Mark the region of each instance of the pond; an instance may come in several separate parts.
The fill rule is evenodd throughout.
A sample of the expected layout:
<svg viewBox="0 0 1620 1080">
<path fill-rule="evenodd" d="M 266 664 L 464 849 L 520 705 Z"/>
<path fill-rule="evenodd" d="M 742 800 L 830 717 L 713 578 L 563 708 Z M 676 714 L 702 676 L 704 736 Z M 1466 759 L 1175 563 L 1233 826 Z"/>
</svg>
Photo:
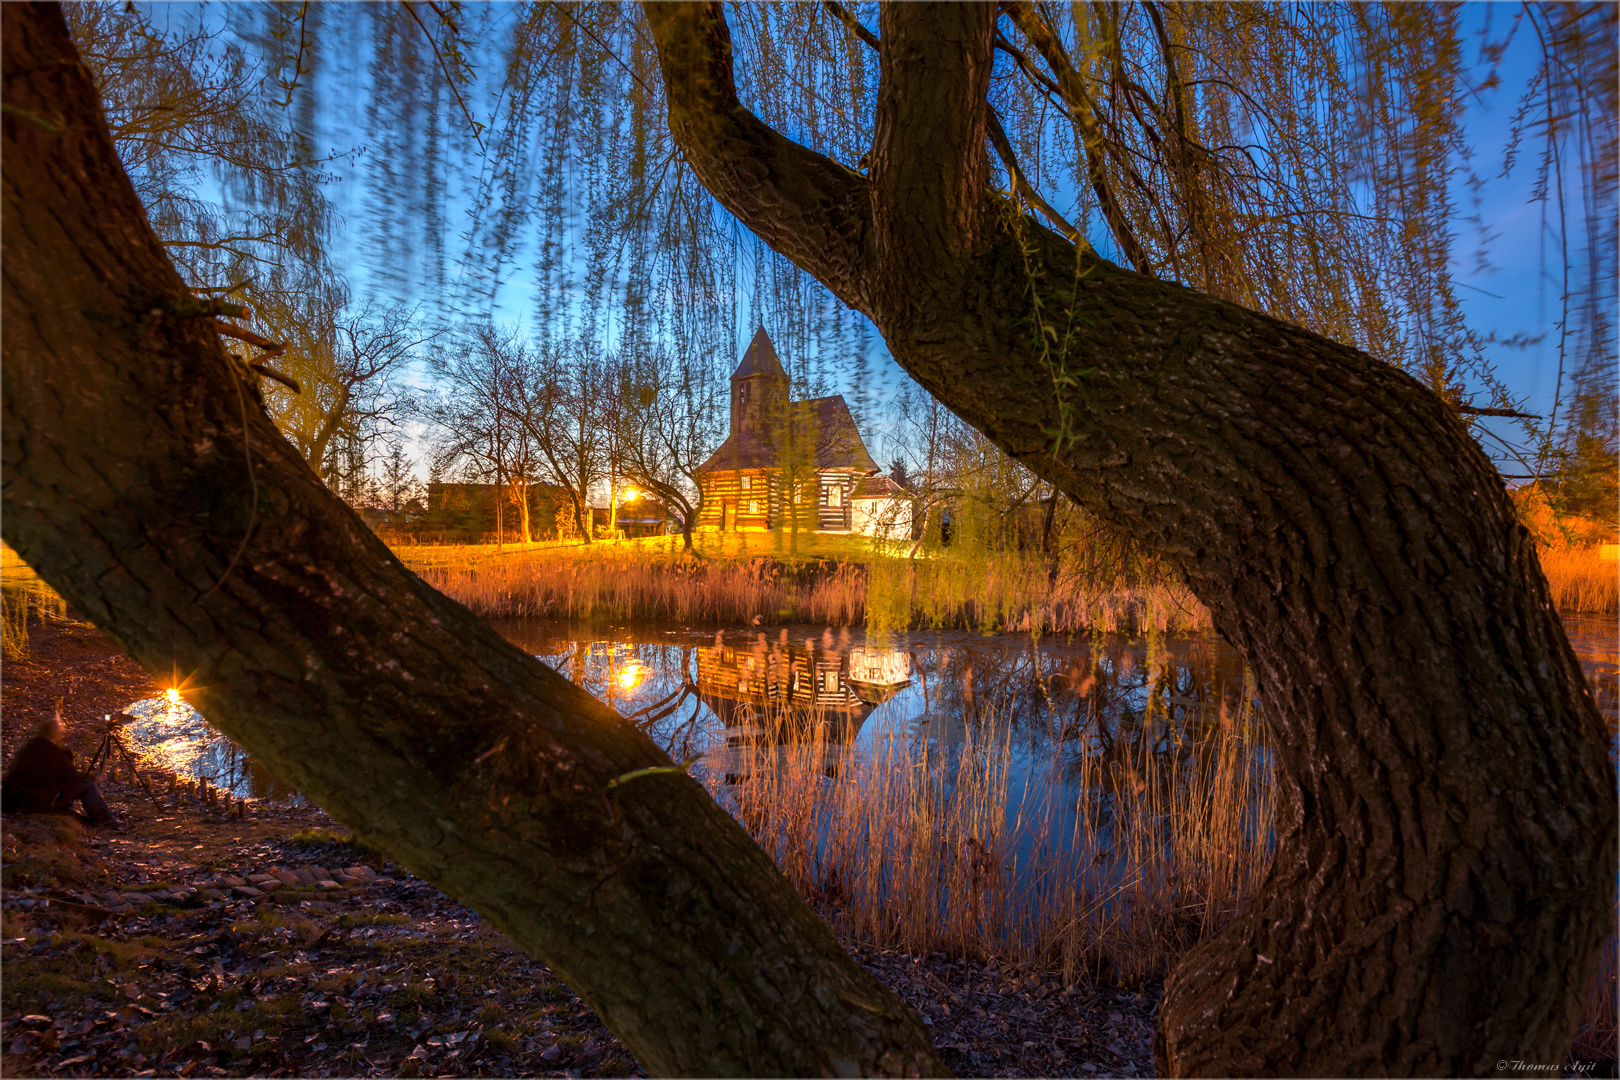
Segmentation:
<svg viewBox="0 0 1620 1080">
<path fill-rule="evenodd" d="M 1244 671 L 1236 655 L 1212 636 L 1147 639 L 1102 634 L 1095 640 L 1032 642 L 1028 636 L 905 635 L 881 647 L 866 644 L 864 635 L 805 628 L 705 634 L 667 632 L 581 640 L 552 623 L 495 622 L 504 635 L 648 730 L 679 760 L 702 752 L 697 772 L 726 771 L 726 752 L 745 743 L 804 742 L 818 729 L 830 750 L 867 751 L 898 736 L 926 739 L 934 749 L 957 747 L 972 730 L 1004 725 L 1016 748 L 1075 741 L 1087 730 L 1093 743 L 1110 744 L 1145 719 L 1154 700 L 1167 717 L 1183 723 L 1243 702 Z M 141 755 L 183 776 L 203 778 L 239 797 L 280 799 L 294 794 L 182 702 L 153 697 L 124 710 L 137 718 L 126 730 Z"/>
<path fill-rule="evenodd" d="M 917 633 L 869 643 L 861 633 L 802 627 L 759 631 L 610 633 L 586 638 L 550 623 L 497 622 L 501 633 L 638 724 L 680 760 L 763 845 L 804 894 L 821 900 L 871 938 L 913 948 L 1015 955 L 1129 981 L 1148 977 L 1235 912 L 1265 869 L 1271 846 L 1270 755 L 1243 664 L 1216 636 L 1095 637 L 1037 642 L 1028 637 Z M 134 705 L 130 733 L 145 755 L 254 800 L 297 797 L 184 706 L 156 699 Z M 1569 616 L 1565 621 L 1612 729 L 1619 725 L 1614 620 Z"/>
<path fill-rule="evenodd" d="M 779 722 L 783 713 L 813 714 L 837 746 L 868 748 L 897 735 L 927 738 L 935 747 L 957 745 L 980 717 L 1003 717 L 1028 744 L 1073 741 L 1083 727 L 1103 744 L 1148 716 L 1152 704 L 1180 721 L 1243 705 L 1243 664 L 1214 634 L 1153 640 L 1112 635 L 1068 641 L 963 634 L 903 635 L 882 648 L 866 646 L 863 635 L 804 628 L 775 630 L 770 634 L 732 630 L 715 635 L 668 631 L 582 639 L 553 624 L 510 621 L 494 624 L 505 635 L 627 716 L 664 704 L 637 718 L 680 760 L 703 750 L 699 771 L 723 768 L 723 749 L 764 737 L 787 738 L 793 727 Z M 287 799 L 296 795 L 183 704 L 154 697 L 125 709 L 139 719 L 128 730 L 143 755 L 184 776 L 204 778 L 242 798 Z M 1620 652 L 1613 618 L 1566 614 L 1564 623 L 1612 731 L 1620 726 Z"/>
</svg>

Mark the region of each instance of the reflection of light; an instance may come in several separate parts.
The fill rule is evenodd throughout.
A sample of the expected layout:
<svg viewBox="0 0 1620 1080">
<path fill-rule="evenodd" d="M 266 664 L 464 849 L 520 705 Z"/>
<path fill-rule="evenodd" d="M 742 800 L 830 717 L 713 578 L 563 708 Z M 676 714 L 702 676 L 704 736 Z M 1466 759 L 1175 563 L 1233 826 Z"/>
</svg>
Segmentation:
<svg viewBox="0 0 1620 1080">
<path fill-rule="evenodd" d="M 646 677 L 646 669 L 639 663 L 633 661 L 620 670 L 616 680 L 620 689 L 628 691 L 633 689 L 641 683 Z"/>
<path fill-rule="evenodd" d="M 165 699 L 168 705 L 175 705 L 181 703 L 181 696 L 177 688 L 170 687 L 165 692 Z"/>
</svg>

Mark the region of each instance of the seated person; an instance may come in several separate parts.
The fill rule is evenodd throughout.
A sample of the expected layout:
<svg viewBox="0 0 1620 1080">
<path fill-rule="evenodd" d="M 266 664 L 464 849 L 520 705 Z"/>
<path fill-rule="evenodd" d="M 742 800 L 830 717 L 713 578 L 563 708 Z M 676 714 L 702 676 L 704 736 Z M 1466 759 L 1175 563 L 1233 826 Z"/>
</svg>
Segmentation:
<svg viewBox="0 0 1620 1080">
<path fill-rule="evenodd" d="M 7 812 L 71 812 L 71 804 L 81 802 L 85 814 L 77 816 L 90 825 L 113 824 L 115 819 L 91 776 L 74 768 L 72 751 L 64 747 L 65 728 L 59 716 L 43 722 L 33 737 L 16 753 L 0 784 L 0 810 Z"/>
</svg>

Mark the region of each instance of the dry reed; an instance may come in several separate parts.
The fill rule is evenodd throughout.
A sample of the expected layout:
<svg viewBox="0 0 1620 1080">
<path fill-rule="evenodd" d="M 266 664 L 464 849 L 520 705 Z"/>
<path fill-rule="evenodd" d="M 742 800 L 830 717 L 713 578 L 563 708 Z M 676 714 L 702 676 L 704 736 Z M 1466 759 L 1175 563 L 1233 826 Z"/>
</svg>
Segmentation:
<svg viewBox="0 0 1620 1080">
<path fill-rule="evenodd" d="M 1602 558 L 1602 546 L 1597 544 L 1563 543 L 1557 541 L 1540 546 L 1538 553 L 1543 571 L 1547 578 L 1555 607 L 1562 611 L 1613 614 L 1620 610 L 1620 561 Z"/>
<path fill-rule="evenodd" d="M 1614 1062 L 1620 1055 L 1620 1002 L 1617 998 L 1617 984 L 1620 980 L 1620 937 L 1612 934 L 1603 947 L 1591 990 L 1577 1028 L 1570 1056 L 1578 1060 Z"/>
<path fill-rule="evenodd" d="M 862 939 L 915 952 L 942 952 L 1061 972 L 1065 981 L 1089 980 L 1137 985 L 1161 976 L 1187 949 L 1235 915 L 1269 860 L 1270 783 L 1259 725 L 1248 714 L 1183 712 L 1174 724 L 1162 700 L 1147 719 L 1147 738 L 1079 743 L 1056 743 L 1035 760 L 1020 759 L 1006 718 L 988 717 L 965 732 L 957 753 L 925 737 L 914 747 L 905 735 L 884 735 L 870 752 L 856 754 L 827 740 L 828 724 L 806 723 L 798 743 L 732 746 L 710 757 L 705 782 L 773 856 L 798 889 Z M 1010 800 L 1015 788 L 1044 794 Z"/>
<path fill-rule="evenodd" d="M 689 560 L 631 547 L 591 556 L 543 550 L 495 555 L 474 549 L 405 548 L 397 553 L 427 582 L 486 618 L 547 618 L 583 622 L 660 622 L 684 624 L 815 623 L 833 626 L 866 625 L 876 631 L 911 628 L 998 630 L 1042 633 L 1196 631 L 1210 628 L 1209 614 L 1183 586 L 1161 583 L 1138 585 L 1093 582 L 1075 574 L 1052 576 L 1043 560 L 1018 555 L 910 560 L 873 555 L 863 562 L 792 561 L 766 557 L 743 560 Z"/>
<path fill-rule="evenodd" d="M 858 621 L 864 609 L 865 579 L 859 566 L 816 567 L 803 570 L 766 559 L 738 562 L 673 561 L 632 554 L 614 554 L 598 558 L 552 559 L 542 555 L 476 564 L 470 561 L 423 566 L 417 570 L 424 580 L 484 617 L 532 617 L 584 622 L 653 621 L 688 625 L 763 622 L 815 622 L 842 627 Z"/>
<path fill-rule="evenodd" d="M 0 546 L 0 656 L 9 661 L 26 660 L 28 653 L 29 623 L 32 613 L 65 616 L 67 610 L 65 601 L 47 584 L 8 546 Z"/>
</svg>

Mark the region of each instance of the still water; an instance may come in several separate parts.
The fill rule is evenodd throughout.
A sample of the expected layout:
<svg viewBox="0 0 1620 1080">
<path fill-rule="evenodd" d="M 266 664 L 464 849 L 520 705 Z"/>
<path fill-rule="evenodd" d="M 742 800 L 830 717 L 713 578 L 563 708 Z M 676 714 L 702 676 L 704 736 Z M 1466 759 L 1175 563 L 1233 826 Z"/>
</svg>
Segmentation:
<svg viewBox="0 0 1620 1080">
<path fill-rule="evenodd" d="M 1204 732 L 1220 724 L 1253 726 L 1253 689 L 1236 654 L 1213 635 L 1138 638 L 1110 635 L 1064 640 L 962 634 L 898 635 L 882 643 L 866 641 L 863 633 L 799 627 L 770 632 L 639 632 L 580 639 L 554 623 L 496 622 L 501 633 L 648 730 L 678 762 L 694 758 L 692 772 L 720 788 L 762 761 L 759 747 L 812 742 L 823 749 L 829 779 L 883 751 L 950 762 L 965 743 L 986 747 L 985 732 L 995 730 L 1011 767 L 1008 813 L 1020 813 L 1033 799 L 1049 806 L 1088 756 L 1117 755 L 1124 746 L 1160 753 L 1188 753 Z M 146 759 L 252 800 L 292 800 L 298 796 L 186 706 L 155 698 L 129 705 L 131 742 Z M 1612 731 L 1620 728 L 1620 658 L 1613 618 L 1570 615 L 1565 624 Z M 1265 766 L 1263 738 L 1254 738 L 1256 765 Z"/>
</svg>

